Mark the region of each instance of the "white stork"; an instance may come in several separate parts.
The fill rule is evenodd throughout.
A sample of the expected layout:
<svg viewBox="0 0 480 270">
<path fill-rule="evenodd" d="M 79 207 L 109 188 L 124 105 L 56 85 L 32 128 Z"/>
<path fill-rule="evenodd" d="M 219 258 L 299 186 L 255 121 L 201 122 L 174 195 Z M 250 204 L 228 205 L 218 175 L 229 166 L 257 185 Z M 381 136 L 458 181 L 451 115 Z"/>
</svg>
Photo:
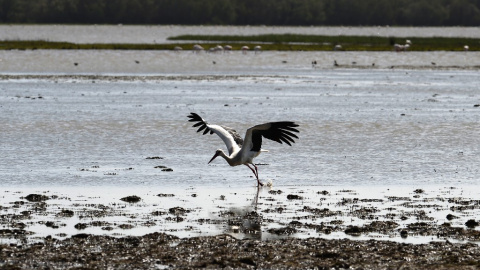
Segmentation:
<svg viewBox="0 0 480 270">
<path fill-rule="evenodd" d="M 261 149 L 262 141 L 262 137 L 275 141 L 281 144 L 285 143 L 290 146 L 295 142 L 293 138 L 299 138 L 292 132 L 299 132 L 295 127 L 299 126 L 293 122 L 288 121 L 278 122 L 271 122 L 253 126 L 247 130 L 244 139 L 233 129 L 228 127 L 209 124 L 196 113 L 192 113 L 188 116 L 190 122 L 195 122 L 194 127 L 199 127 L 197 132 L 204 130 L 203 135 L 208 133 L 212 134 L 215 133 L 221 138 L 226 145 L 228 150 L 228 155 L 221 149 L 217 150 L 212 158 L 208 163 L 212 162 L 216 157 L 221 156 L 227 161 L 230 166 L 246 165 L 254 174 L 257 180 L 259 186 L 263 186 L 258 177 L 258 167 L 253 163 L 253 159 L 266 150 Z"/>
</svg>

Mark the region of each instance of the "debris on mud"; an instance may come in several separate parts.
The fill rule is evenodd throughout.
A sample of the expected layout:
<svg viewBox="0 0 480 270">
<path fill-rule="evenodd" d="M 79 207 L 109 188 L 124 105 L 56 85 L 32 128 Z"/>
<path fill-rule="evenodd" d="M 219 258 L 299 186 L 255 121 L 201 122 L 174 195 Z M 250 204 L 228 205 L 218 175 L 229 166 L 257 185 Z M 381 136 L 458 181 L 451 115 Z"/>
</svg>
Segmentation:
<svg viewBox="0 0 480 270">
<path fill-rule="evenodd" d="M 163 170 L 161 171 L 170 172 L 174 170 L 171 168 L 165 167 L 167 166 L 160 165 L 159 166 L 155 166 L 154 168 L 159 169 Z"/>
<path fill-rule="evenodd" d="M 172 194 L 167 194 L 161 193 L 156 195 L 159 197 L 173 197 L 176 195 Z"/>
<path fill-rule="evenodd" d="M 146 159 L 165 159 L 163 157 L 155 156 L 151 157 L 147 157 Z"/>
</svg>

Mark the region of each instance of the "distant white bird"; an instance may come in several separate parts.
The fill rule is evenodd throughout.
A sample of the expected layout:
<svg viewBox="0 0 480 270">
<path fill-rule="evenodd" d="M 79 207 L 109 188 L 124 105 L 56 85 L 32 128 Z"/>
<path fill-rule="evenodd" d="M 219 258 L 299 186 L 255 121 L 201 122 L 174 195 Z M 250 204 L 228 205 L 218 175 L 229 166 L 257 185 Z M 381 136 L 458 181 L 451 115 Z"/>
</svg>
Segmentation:
<svg viewBox="0 0 480 270">
<path fill-rule="evenodd" d="M 197 53 L 204 50 L 204 48 L 200 45 L 197 44 L 193 46 L 193 50 L 196 54 Z"/>
<path fill-rule="evenodd" d="M 464 51 L 469 51 L 469 47 L 470 46 L 466 45 L 463 47 Z"/>
<path fill-rule="evenodd" d="M 409 50 L 410 46 L 411 48 L 412 42 L 410 40 L 406 40 L 405 45 L 398 44 L 394 44 L 394 50 L 397 52 L 405 51 Z"/>
<path fill-rule="evenodd" d="M 396 44 L 394 44 L 394 50 L 397 52 L 404 51 L 405 47 L 404 45 Z"/>
<path fill-rule="evenodd" d="M 254 47 L 255 54 L 256 54 L 262 51 L 262 47 L 259 45 L 258 45 Z"/>
<path fill-rule="evenodd" d="M 271 122 L 253 126 L 247 130 L 244 139 L 233 129 L 228 127 L 209 124 L 196 113 L 192 113 L 188 116 L 190 122 L 195 122 L 194 127 L 199 127 L 197 132 L 204 130 L 203 135 L 208 133 L 212 134 L 215 133 L 221 138 L 226 145 L 228 150 L 228 155 L 221 149 L 217 150 L 212 158 L 208 163 L 212 162 L 216 157 L 220 156 L 224 158 L 230 166 L 245 165 L 253 172 L 257 180 L 259 186 L 263 185 L 260 181 L 258 175 L 258 167 L 253 163 L 253 159 L 266 150 L 261 149 L 262 141 L 262 137 L 275 141 L 281 144 L 285 143 L 290 146 L 295 142 L 293 138 L 298 138 L 293 132 L 300 132 L 295 128 L 299 126 L 293 122 L 288 121 L 278 122 Z"/>
<path fill-rule="evenodd" d="M 209 52 L 213 53 L 222 52 L 224 51 L 224 48 L 220 45 L 216 45 L 218 46 L 212 47 L 209 49 Z"/>
<path fill-rule="evenodd" d="M 243 54 L 246 54 L 247 52 L 250 48 L 247 46 L 242 46 L 241 49 Z"/>
</svg>

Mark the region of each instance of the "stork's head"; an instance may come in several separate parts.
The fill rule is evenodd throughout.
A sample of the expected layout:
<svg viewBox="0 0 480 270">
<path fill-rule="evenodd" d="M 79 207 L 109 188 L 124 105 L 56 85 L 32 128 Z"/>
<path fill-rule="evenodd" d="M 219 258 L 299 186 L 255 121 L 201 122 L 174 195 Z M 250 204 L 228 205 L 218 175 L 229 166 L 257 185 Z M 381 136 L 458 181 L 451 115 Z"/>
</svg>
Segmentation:
<svg viewBox="0 0 480 270">
<path fill-rule="evenodd" d="M 223 150 L 219 149 L 215 152 L 215 153 L 214 155 L 208 163 L 208 164 L 210 163 L 217 157 L 223 153 Z"/>
</svg>

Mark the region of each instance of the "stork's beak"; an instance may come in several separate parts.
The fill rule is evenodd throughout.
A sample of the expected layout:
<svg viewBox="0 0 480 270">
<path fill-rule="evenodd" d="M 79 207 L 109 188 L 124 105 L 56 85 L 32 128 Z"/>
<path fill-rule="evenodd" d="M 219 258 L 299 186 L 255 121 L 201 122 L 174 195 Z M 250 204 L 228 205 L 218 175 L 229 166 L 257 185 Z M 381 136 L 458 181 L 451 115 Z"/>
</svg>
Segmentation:
<svg viewBox="0 0 480 270">
<path fill-rule="evenodd" d="M 208 163 L 208 164 L 212 162 L 215 158 L 219 156 L 219 154 L 221 153 L 217 152 L 215 154 Z"/>
</svg>

